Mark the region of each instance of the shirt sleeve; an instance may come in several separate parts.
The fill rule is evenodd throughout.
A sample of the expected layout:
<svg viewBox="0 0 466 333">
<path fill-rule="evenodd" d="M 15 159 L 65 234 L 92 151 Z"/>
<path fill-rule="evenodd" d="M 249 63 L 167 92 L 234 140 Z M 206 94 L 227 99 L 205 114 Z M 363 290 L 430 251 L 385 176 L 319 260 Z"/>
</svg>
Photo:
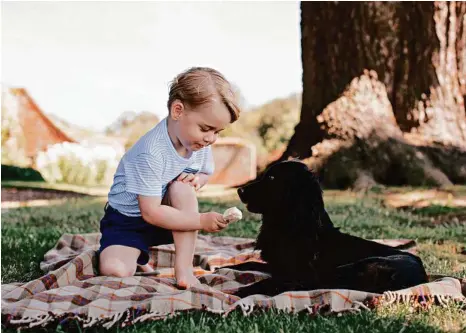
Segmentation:
<svg viewBox="0 0 466 333">
<path fill-rule="evenodd" d="M 162 176 L 164 168 L 163 169 L 164 164 L 163 159 L 146 153 L 141 153 L 125 164 L 125 171 L 126 191 L 132 193 L 140 195 L 162 197 Z"/>
<path fill-rule="evenodd" d="M 200 173 L 204 173 L 210 175 L 214 173 L 215 168 L 213 156 L 212 154 L 212 150 L 211 146 L 209 146 L 205 148 L 206 150 L 202 165 L 199 171 Z"/>
</svg>

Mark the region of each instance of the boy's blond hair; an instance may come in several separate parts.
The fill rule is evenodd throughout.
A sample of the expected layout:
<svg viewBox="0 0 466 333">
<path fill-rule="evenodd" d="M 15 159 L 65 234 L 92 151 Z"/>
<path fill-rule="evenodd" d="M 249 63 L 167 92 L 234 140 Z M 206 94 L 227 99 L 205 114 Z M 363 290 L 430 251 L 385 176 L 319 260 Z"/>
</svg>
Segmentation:
<svg viewBox="0 0 466 333">
<path fill-rule="evenodd" d="M 170 84 L 169 97 L 167 104 L 169 111 L 173 102 L 177 99 L 184 103 L 187 103 L 189 106 L 194 107 L 211 102 L 215 97 L 219 97 L 230 113 L 232 123 L 238 119 L 241 111 L 238 105 L 236 97 L 231 85 L 222 74 L 214 69 L 206 67 L 193 67 L 176 76 Z"/>
</svg>

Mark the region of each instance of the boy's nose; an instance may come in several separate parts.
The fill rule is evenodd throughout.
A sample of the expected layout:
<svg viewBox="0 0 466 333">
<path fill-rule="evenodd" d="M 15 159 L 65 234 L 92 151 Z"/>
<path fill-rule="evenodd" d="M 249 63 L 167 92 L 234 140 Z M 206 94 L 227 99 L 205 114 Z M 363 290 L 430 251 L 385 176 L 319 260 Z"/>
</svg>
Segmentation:
<svg viewBox="0 0 466 333">
<path fill-rule="evenodd" d="M 204 138 L 204 142 L 207 144 L 213 144 L 215 142 L 216 138 L 216 134 L 211 134 L 213 135 L 209 135 L 205 137 Z"/>
</svg>

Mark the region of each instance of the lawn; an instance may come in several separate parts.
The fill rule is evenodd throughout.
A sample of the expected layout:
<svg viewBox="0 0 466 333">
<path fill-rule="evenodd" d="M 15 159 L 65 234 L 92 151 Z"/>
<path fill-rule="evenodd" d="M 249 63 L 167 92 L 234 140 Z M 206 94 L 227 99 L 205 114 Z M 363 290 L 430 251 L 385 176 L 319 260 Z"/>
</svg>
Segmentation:
<svg viewBox="0 0 466 333">
<path fill-rule="evenodd" d="M 110 331 L 145 332 L 155 331 L 170 332 L 290 332 L 307 331 L 330 332 L 367 332 L 370 326 L 370 332 L 421 332 L 466 331 L 466 310 L 453 304 L 445 308 L 438 306 L 426 311 L 413 312 L 402 304 L 383 309 L 339 316 L 311 316 L 304 314 L 288 314 L 271 311 L 244 317 L 237 311 L 225 318 L 201 312 L 184 313 L 165 320 L 143 323 L 124 329 L 114 328 Z M 366 238 L 409 238 L 418 241 L 418 252 L 424 262 L 429 273 L 466 277 L 466 255 L 462 254 L 466 241 L 465 209 L 436 206 L 407 210 L 386 209 L 377 198 L 356 196 L 348 192 L 329 191 L 326 197 L 327 209 L 335 224 L 344 231 Z M 64 233 L 85 233 L 98 231 L 99 220 L 103 213 L 103 204 L 100 199 L 70 199 L 66 204 L 51 207 L 11 209 L 2 213 L 2 229 L 1 275 L 2 283 L 28 281 L 42 275 L 39 266 L 45 252 L 54 246 L 59 237 Z M 259 227 L 259 216 L 245 212 L 243 221 L 232 225 L 220 234 L 241 237 L 255 237 Z M 215 210 L 220 212 L 234 205 L 245 211 L 244 206 L 233 198 L 218 200 L 200 199 L 201 211 Z M 43 331 L 107 331 L 102 328 L 82 329 L 75 325 L 64 328 L 55 323 Z"/>
</svg>

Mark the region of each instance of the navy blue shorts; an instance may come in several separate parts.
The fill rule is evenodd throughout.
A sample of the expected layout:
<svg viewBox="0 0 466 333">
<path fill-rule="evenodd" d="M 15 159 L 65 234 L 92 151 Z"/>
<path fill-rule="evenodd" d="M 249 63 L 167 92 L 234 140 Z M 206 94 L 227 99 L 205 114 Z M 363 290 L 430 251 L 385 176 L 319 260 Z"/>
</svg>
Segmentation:
<svg viewBox="0 0 466 333">
<path fill-rule="evenodd" d="M 100 231 L 102 235 L 100 242 L 100 248 L 98 251 L 98 256 L 106 248 L 113 245 L 121 245 L 139 249 L 141 252 L 137 260 L 138 264 L 143 265 L 147 264 L 149 257 L 149 247 L 154 246 L 173 243 L 173 236 L 171 230 L 166 229 L 152 225 L 144 221 L 142 217 L 130 217 L 123 214 L 113 208 L 107 203 L 105 209 L 105 214 L 100 223 Z"/>
</svg>

